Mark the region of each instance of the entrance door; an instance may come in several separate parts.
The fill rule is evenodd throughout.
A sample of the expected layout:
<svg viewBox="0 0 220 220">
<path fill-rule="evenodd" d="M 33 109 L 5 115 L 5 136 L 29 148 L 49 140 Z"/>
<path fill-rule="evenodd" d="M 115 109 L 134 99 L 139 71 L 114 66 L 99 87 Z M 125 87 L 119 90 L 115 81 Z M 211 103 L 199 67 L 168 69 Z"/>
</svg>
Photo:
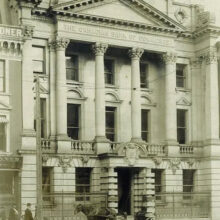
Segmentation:
<svg viewBox="0 0 220 220">
<path fill-rule="evenodd" d="M 118 174 L 118 210 L 119 214 L 122 214 L 126 212 L 129 216 L 131 213 L 131 177 L 132 177 L 131 173 L 131 169 L 127 168 L 116 168 L 116 170 Z"/>
</svg>

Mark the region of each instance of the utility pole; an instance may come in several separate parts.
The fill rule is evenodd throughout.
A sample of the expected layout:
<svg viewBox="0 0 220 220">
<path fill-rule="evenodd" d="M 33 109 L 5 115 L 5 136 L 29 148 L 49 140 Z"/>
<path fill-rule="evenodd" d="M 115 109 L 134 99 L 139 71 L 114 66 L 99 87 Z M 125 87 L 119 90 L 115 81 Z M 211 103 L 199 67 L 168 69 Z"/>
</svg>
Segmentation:
<svg viewBox="0 0 220 220">
<path fill-rule="evenodd" d="M 42 216 L 42 160 L 41 141 L 41 114 L 40 91 L 40 87 L 39 76 L 37 75 L 35 79 L 36 87 L 35 85 L 36 93 L 36 161 L 37 179 L 37 207 L 36 212 L 37 220 L 41 220 L 43 219 Z"/>
</svg>

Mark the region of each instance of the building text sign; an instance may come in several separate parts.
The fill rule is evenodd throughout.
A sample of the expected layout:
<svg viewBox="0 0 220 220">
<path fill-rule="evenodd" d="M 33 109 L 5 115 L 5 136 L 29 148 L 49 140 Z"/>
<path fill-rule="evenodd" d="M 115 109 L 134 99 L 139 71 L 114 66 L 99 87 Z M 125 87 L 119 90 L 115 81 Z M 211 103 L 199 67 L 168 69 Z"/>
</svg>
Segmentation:
<svg viewBox="0 0 220 220">
<path fill-rule="evenodd" d="M 22 37 L 22 30 L 18 28 L 8 27 L 4 26 L 0 26 L 0 36 L 16 37 Z"/>
<path fill-rule="evenodd" d="M 173 40 L 157 36 L 154 35 L 150 36 L 144 34 L 131 32 L 132 31 L 126 31 L 114 29 L 110 29 L 103 27 L 90 26 L 81 24 L 67 24 L 61 23 L 61 25 L 59 28 L 60 31 L 64 31 L 67 32 L 80 34 L 93 36 L 105 38 L 109 38 L 119 40 L 131 41 L 135 42 L 151 44 L 164 46 L 171 47 L 173 46 Z"/>
</svg>

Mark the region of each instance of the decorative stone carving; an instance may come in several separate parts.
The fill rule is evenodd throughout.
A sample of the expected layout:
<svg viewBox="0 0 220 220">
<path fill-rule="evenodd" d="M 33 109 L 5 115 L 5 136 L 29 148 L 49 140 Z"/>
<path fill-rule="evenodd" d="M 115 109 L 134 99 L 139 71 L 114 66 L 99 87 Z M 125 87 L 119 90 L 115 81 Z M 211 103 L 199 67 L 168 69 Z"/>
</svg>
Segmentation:
<svg viewBox="0 0 220 220">
<path fill-rule="evenodd" d="M 190 157 L 187 161 L 187 164 L 189 165 L 190 169 L 195 163 L 196 162 L 195 159 L 191 158 Z"/>
<path fill-rule="evenodd" d="M 178 105 L 187 106 L 191 106 L 191 102 L 186 99 L 185 97 L 181 97 L 176 103 Z"/>
<path fill-rule="evenodd" d="M 178 158 L 172 158 L 174 159 L 170 159 L 169 164 L 170 164 L 169 168 L 171 168 L 174 175 L 176 172 L 176 170 L 180 168 L 181 160 Z"/>
<path fill-rule="evenodd" d="M 88 162 L 90 158 L 89 156 L 85 155 L 81 157 L 81 158 L 83 165 L 86 165 Z"/>
<path fill-rule="evenodd" d="M 25 26 L 23 30 L 23 34 L 25 39 L 29 39 L 33 37 L 34 29 L 34 27 L 32 26 Z"/>
<path fill-rule="evenodd" d="M 205 55 L 204 57 L 207 65 L 209 65 L 213 63 L 217 63 L 217 52 L 215 48 L 211 48 Z"/>
<path fill-rule="evenodd" d="M 4 155 L 0 155 L 0 168 L 15 169 L 19 169 L 21 167 L 22 163 L 22 157 L 13 155 L 8 155 L 2 154 Z"/>
<path fill-rule="evenodd" d="M 92 46 L 92 50 L 96 56 L 100 56 L 105 55 L 103 54 L 107 51 L 108 45 L 108 44 L 101 43 L 97 43 L 93 45 Z"/>
<path fill-rule="evenodd" d="M 19 42 L 12 41 L 6 40 L 8 41 L 4 40 L 6 41 L 0 41 L 0 53 L 3 53 L 9 55 L 21 55 L 21 43 Z"/>
<path fill-rule="evenodd" d="M 49 158 L 49 156 L 45 154 L 43 155 L 42 156 L 42 163 L 45 165 L 47 162 Z"/>
<path fill-rule="evenodd" d="M 165 53 L 167 54 L 163 54 L 162 58 L 164 62 L 168 64 L 171 63 L 176 63 L 177 56 L 176 53 L 170 52 Z"/>
<path fill-rule="evenodd" d="M 59 50 L 65 50 L 67 47 L 70 41 L 69 39 L 64 38 L 60 38 L 54 41 L 49 43 L 49 46 L 54 49 Z"/>
<path fill-rule="evenodd" d="M 140 59 L 144 51 L 144 49 L 140 48 L 133 48 L 129 50 L 128 53 L 132 60 L 133 59 Z"/>
<path fill-rule="evenodd" d="M 202 62 L 202 58 L 200 57 L 196 57 L 198 58 L 191 58 L 190 60 L 190 64 L 192 69 L 199 68 L 201 67 Z"/>
<path fill-rule="evenodd" d="M 154 161 L 156 167 L 158 167 L 162 162 L 163 161 L 161 157 L 155 157 L 151 159 Z"/>
<path fill-rule="evenodd" d="M 70 156 L 60 156 L 59 159 L 58 166 L 61 167 L 62 167 L 64 173 L 66 173 L 68 167 L 72 167 L 71 163 L 73 158 Z"/>
<path fill-rule="evenodd" d="M 186 11 L 182 8 L 178 8 L 175 12 L 175 14 L 174 14 L 178 22 L 180 22 L 182 24 L 186 21 L 188 17 Z"/>
</svg>

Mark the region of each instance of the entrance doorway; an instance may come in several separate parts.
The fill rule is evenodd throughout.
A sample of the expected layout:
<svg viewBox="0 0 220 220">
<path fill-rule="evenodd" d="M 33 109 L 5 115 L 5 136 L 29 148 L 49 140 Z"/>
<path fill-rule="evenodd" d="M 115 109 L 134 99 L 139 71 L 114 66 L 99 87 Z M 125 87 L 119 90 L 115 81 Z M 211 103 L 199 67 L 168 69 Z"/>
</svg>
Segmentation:
<svg viewBox="0 0 220 220">
<path fill-rule="evenodd" d="M 122 214 L 126 212 L 129 215 L 131 215 L 131 196 L 132 188 L 131 190 L 132 176 L 132 170 L 128 168 L 116 168 L 116 172 L 118 173 L 118 210 L 119 214 Z"/>
</svg>

